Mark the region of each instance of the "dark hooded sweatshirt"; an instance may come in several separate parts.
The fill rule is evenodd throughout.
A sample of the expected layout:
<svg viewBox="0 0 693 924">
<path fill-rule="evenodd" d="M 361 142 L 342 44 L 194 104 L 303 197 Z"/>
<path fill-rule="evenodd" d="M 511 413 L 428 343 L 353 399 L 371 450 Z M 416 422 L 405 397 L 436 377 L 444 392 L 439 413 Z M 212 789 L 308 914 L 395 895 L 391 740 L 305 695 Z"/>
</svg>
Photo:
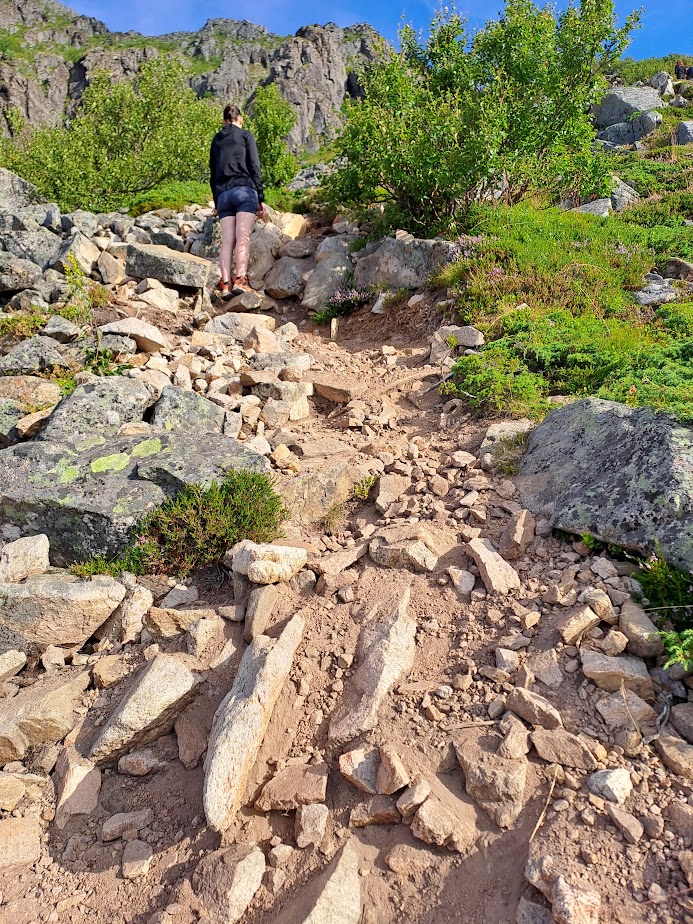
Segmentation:
<svg viewBox="0 0 693 924">
<path fill-rule="evenodd" d="M 251 132 L 232 124 L 224 126 L 215 136 L 210 147 L 210 183 L 215 204 L 217 205 L 220 194 L 231 188 L 241 186 L 253 188 L 257 191 L 260 204 L 264 201 L 262 177 L 256 142 Z"/>
</svg>

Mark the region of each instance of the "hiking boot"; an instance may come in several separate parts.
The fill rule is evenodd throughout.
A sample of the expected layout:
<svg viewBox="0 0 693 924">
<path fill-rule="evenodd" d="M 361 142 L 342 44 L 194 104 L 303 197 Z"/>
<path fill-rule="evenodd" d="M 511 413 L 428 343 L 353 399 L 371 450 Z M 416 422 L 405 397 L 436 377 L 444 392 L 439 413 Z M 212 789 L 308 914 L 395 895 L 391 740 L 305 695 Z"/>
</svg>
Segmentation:
<svg viewBox="0 0 693 924">
<path fill-rule="evenodd" d="M 234 277 L 233 290 L 233 294 L 236 295 L 248 292 L 253 292 L 254 290 L 250 284 L 248 276 L 241 277 Z"/>
<path fill-rule="evenodd" d="M 219 287 L 219 296 L 221 300 L 226 301 L 230 299 L 233 294 L 232 290 L 232 286 L 230 282 L 220 282 Z"/>
</svg>

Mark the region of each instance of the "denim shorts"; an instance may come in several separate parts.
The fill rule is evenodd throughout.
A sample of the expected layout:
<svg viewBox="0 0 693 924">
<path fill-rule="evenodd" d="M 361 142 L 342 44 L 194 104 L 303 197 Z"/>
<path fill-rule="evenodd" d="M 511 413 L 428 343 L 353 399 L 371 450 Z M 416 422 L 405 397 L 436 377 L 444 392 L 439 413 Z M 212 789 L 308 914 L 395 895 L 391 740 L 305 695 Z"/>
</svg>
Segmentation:
<svg viewBox="0 0 693 924">
<path fill-rule="evenodd" d="M 257 192 L 254 188 L 245 186 L 235 186 L 224 191 L 218 196 L 217 210 L 219 218 L 231 217 L 240 212 L 255 213 L 259 210 L 259 200 Z"/>
</svg>

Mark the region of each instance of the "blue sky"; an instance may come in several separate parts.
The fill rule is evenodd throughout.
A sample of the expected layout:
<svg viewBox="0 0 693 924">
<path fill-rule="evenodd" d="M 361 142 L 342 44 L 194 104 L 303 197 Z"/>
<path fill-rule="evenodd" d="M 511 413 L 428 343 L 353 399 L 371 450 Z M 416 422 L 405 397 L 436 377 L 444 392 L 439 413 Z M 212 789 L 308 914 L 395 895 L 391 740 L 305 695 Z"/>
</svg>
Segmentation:
<svg viewBox="0 0 693 924">
<path fill-rule="evenodd" d="M 402 15 L 417 28 L 422 28 L 429 22 L 438 3 L 432 0 L 305 0 L 300 5 L 293 0 L 234 0 L 116 0 L 67 0 L 68 4 L 81 13 L 97 17 L 113 30 L 124 31 L 132 29 L 148 34 L 197 29 L 209 18 L 227 17 L 255 22 L 278 34 L 292 34 L 302 25 L 332 21 L 344 26 L 363 21 L 368 22 L 388 38 L 394 39 Z M 693 0 L 644 0 L 645 12 L 642 28 L 636 33 L 629 53 L 639 58 L 674 52 L 693 55 Z M 497 14 L 502 5 L 502 0 L 459 0 L 456 7 L 469 18 L 471 26 L 479 26 Z M 638 6 L 638 1 L 616 0 L 616 6 L 622 16 Z"/>
</svg>

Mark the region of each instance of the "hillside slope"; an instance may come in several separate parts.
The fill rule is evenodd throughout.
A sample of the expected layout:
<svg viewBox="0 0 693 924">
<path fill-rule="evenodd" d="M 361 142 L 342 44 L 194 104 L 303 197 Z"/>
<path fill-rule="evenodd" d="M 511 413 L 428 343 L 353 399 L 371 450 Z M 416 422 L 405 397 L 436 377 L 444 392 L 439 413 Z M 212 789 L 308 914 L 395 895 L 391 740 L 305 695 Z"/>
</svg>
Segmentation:
<svg viewBox="0 0 693 924">
<path fill-rule="evenodd" d="M 101 21 L 80 15 L 53 0 L 0 0 L 0 108 L 3 114 L 0 129 L 8 130 L 4 112 L 14 106 L 33 124 L 58 124 L 76 105 L 95 70 L 107 68 L 117 79 L 134 75 L 143 62 L 163 52 L 178 52 L 191 62 L 195 90 L 245 106 L 258 86 L 275 82 L 283 96 L 294 105 L 298 119 L 289 139 L 292 148 L 314 150 L 329 137 L 339 121 L 339 110 L 346 96 L 356 93 L 356 69 L 374 55 L 379 37 L 371 27 L 362 23 L 346 30 L 332 24 L 303 26 L 294 36 L 277 36 L 252 23 L 227 19 L 209 20 L 199 31 L 150 37 L 133 32 L 112 34 Z"/>
</svg>

